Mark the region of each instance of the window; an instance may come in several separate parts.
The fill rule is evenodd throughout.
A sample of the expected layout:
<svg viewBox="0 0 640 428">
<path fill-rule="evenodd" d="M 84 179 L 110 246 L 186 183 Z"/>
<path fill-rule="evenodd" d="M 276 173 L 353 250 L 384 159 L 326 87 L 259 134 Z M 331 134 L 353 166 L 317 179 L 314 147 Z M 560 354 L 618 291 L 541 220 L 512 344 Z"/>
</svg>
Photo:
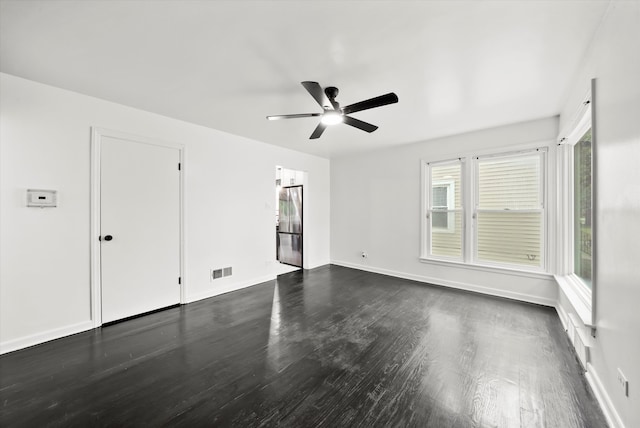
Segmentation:
<svg viewBox="0 0 640 428">
<path fill-rule="evenodd" d="M 429 260 L 438 260 L 532 271 L 545 271 L 545 241 L 546 225 L 544 173 L 545 169 L 546 149 L 535 149 L 521 152 L 477 157 L 469 156 L 451 161 L 423 163 L 425 214 L 423 218 L 423 248 L 421 258 Z"/>
<path fill-rule="evenodd" d="M 455 218 L 451 216 L 454 214 L 451 210 L 455 209 L 454 204 L 455 185 L 453 181 L 441 181 L 432 183 L 432 197 L 433 203 L 432 210 L 432 225 L 434 229 L 452 231 L 454 230 Z"/>
<path fill-rule="evenodd" d="M 531 154 L 523 154 L 483 159 L 477 159 L 476 201 L 476 256 L 478 261 L 539 267 L 543 267 L 542 260 L 543 223 L 544 215 L 542 194 L 541 153 L 535 152 Z"/>
<path fill-rule="evenodd" d="M 570 122 L 565 132 L 561 133 L 558 150 L 558 192 L 560 201 L 558 219 L 558 250 L 559 260 L 556 268 L 555 277 L 563 292 L 585 325 L 592 326 L 593 320 L 593 300 L 596 294 L 591 291 L 597 286 L 594 281 L 595 218 L 594 214 L 593 181 L 595 166 L 595 148 L 592 116 L 593 112 L 592 101 L 592 91 L 590 91 L 582 104 L 577 110 L 574 120 Z"/>
<path fill-rule="evenodd" d="M 573 244 L 574 266 L 573 272 L 590 290 L 592 286 L 592 147 L 591 128 L 589 128 L 573 147 L 573 212 L 574 240 Z"/>
<path fill-rule="evenodd" d="M 461 179 L 462 175 L 461 162 L 457 160 L 452 162 L 445 162 L 433 164 L 426 167 L 428 179 L 427 211 L 428 245 L 428 254 L 431 256 L 454 259 L 462 259 L 462 210 Z"/>
</svg>

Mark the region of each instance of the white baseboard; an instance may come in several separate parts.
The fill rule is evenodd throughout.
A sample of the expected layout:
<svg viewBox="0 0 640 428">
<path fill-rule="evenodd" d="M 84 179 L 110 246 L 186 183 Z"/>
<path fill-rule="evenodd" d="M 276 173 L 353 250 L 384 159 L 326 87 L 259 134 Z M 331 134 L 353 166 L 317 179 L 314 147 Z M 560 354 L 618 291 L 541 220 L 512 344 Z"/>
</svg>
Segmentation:
<svg viewBox="0 0 640 428">
<path fill-rule="evenodd" d="M 613 404 L 593 366 L 591 364 L 587 364 L 587 370 L 585 376 L 595 395 L 598 402 L 610 427 L 611 428 L 625 428 L 624 424 Z"/>
<path fill-rule="evenodd" d="M 357 264 L 337 260 L 333 260 L 331 263 L 337 265 L 356 269 L 410 280 L 469 291 L 485 294 L 493 296 L 509 298 L 515 300 L 542 305 L 546 306 L 555 307 L 557 302 L 553 299 L 550 299 L 538 296 L 504 290 L 467 283 L 445 280 L 444 279 L 406 273 Z"/>
<path fill-rule="evenodd" d="M 590 363 L 586 363 L 586 368 L 585 377 L 593 392 L 601 408 L 610 428 L 625 428 L 625 426 L 614 406 L 595 369 Z M 559 301 L 556 305 L 556 309 L 565 331 L 569 328 L 571 322 L 567 311 Z"/>
<path fill-rule="evenodd" d="M 96 328 L 93 320 L 88 320 L 83 322 L 42 332 L 28 336 L 6 341 L 0 342 L 0 355 L 43 343 Z M 194 296 L 187 296 L 187 302 L 189 303 L 237 290 L 272 280 L 276 278 L 276 274 L 270 274 L 265 276 L 242 282 L 228 284 L 205 293 L 201 293 Z"/>
<path fill-rule="evenodd" d="M 187 298 L 187 303 L 191 303 L 208 298 L 238 290 L 276 279 L 276 274 L 270 274 L 260 277 L 254 278 L 250 280 L 228 284 L 221 286 L 214 286 L 213 289 L 203 293 L 199 293 L 192 296 L 188 295 Z"/>
<path fill-rule="evenodd" d="M 46 331 L 28 336 L 23 337 L 3 342 L 0 342 L 0 355 L 36 345 L 67 336 L 90 330 L 94 328 L 94 324 L 92 320 L 88 320 L 83 322 L 59 328 Z"/>
</svg>

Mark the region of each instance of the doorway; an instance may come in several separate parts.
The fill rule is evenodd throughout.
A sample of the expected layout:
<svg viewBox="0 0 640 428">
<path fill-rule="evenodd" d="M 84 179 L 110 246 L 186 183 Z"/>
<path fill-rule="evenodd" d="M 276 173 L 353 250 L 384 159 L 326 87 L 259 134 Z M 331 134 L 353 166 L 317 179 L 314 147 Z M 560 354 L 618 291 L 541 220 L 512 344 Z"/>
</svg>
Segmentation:
<svg viewBox="0 0 640 428">
<path fill-rule="evenodd" d="M 179 304 L 183 301 L 182 260 L 182 146 L 165 143 L 112 131 L 94 129 L 92 141 L 92 317 L 96 326 Z"/>
<path fill-rule="evenodd" d="M 283 273 L 303 268 L 304 264 L 304 197 L 304 185 L 305 172 L 292 170 L 277 165 L 276 173 L 276 258 L 283 269 Z"/>
</svg>

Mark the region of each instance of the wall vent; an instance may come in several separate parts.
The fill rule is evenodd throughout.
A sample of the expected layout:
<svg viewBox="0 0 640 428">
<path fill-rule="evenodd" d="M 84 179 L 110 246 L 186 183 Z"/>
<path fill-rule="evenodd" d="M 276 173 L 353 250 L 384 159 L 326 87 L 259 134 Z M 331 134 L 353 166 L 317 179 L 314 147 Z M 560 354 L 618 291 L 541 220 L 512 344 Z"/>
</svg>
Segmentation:
<svg viewBox="0 0 640 428">
<path fill-rule="evenodd" d="M 580 321 L 578 321 L 574 314 L 570 313 L 567 333 L 576 353 L 577 357 L 585 371 L 590 360 L 590 353 L 591 339 Z"/>
<path fill-rule="evenodd" d="M 584 370 L 586 370 L 590 357 L 589 352 L 590 348 L 584 343 L 580 334 L 576 334 L 574 342 L 574 346 L 577 356 L 581 363 Z"/>
<path fill-rule="evenodd" d="M 226 268 L 215 269 L 211 269 L 210 272 L 210 279 L 211 281 L 232 275 L 232 267 L 224 267 Z"/>
</svg>

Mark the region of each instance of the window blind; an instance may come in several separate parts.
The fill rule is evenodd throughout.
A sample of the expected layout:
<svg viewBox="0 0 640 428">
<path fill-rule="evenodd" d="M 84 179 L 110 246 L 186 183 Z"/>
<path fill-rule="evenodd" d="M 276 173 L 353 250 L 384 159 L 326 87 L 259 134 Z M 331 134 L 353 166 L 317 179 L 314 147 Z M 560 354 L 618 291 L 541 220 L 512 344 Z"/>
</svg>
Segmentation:
<svg viewBox="0 0 640 428">
<path fill-rule="evenodd" d="M 478 260 L 501 263 L 517 264 L 542 267 L 542 253 L 543 211 L 542 190 L 541 155 L 537 153 L 497 158 L 477 159 L 476 226 L 476 256 Z"/>
</svg>

